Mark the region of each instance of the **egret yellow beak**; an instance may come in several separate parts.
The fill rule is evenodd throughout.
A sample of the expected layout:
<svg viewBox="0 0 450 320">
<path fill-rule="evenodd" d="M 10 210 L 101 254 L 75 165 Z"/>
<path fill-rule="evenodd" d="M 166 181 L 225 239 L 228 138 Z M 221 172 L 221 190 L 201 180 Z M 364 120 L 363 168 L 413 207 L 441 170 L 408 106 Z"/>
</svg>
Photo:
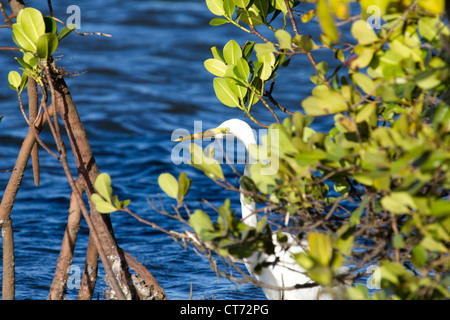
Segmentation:
<svg viewBox="0 0 450 320">
<path fill-rule="evenodd" d="M 177 142 L 189 140 L 203 139 L 204 138 L 214 137 L 219 134 L 225 134 L 230 130 L 227 128 L 215 128 L 209 130 L 178 138 L 178 139 L 173 140 L 173 142 Z"/>
</svg>

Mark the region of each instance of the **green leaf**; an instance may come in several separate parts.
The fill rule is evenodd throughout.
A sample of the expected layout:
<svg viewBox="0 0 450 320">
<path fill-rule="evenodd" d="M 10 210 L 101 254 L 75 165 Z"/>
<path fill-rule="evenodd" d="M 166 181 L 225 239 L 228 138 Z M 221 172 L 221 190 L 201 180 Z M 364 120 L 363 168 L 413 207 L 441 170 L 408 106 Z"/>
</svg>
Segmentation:
<svg viewBox="0 0 450 320">
<path fill-rule="evenodd" d="M 224 16 L 225 14 L 224 5 L 224 1 L 222 0 L 206 0 L 206 3 L 209 10 L 215 15 L 220 16 Z"/>
<path fill-rule="evenodd" d="M 21 93 L 23 89 L 27 86 L 28 82 L 28 75 L 24 72 L 22 76 L 22 79 L 21 83 L 19 87 L 19 93 Z"/>
<path fill-rule="evenodd" d="M 319 232 L 313 232 L 308 235 L 308 239 L 310 250 L 310 256 L 320 263 L 320 265 L 324 266 L 328 266 L 331 260 L 333 251 L 331 237 L 326 234 Z"/>
<path fill-rule="evenodd" d="M 330 39 L 332 41 L 337 41 L 338 39 L 338 34 L 331 13 L 331 11 L 328 5 L 327 0 L 318 0 L 317 5 L 317 11 L 322 29 L 325 33 Z"/>
<path fill-rule="evenodd" d="M 214 46 L 214 47 L 211 48 L 211 51 L 213 55 L 214 59 L 218 60 L 224 63 L 225 65 L 225 60 L 222 54 L 218 48 Z"/>
<path fill-rule="evenodd" d="M 241 81 L 239 78 L 240 76 L 236 66 L 231 66 L 227 71 L 225 77 L 226 82 L 229 87 L 233 92 L 236 95 L 243 101 L 246 95 L 248 90 L 247 87 L 242 85 L 243 84 L 245 80 Z"/>
<path fill-rule="evenodd" d="M 285 14 L 287 14 L 287 8 L 284 0 L 272 0 L 273 4 L 275 7 L 277 9 L 281 11 Z"/>
<path fill-rule="evenodd" d="M 446 200 L 442 199 L 438 199 L 434 201 L 433 201 L 430 208 L 430 214 L 437 217 L 444 217 L 450 215 L 450 202 Z"/>
<path fill-rule="evenodd" d="M 271 54 L 276 51 L 275 47 L 272 42 L 268 42 L 263 44 L 259 43 L 254 45 L 254 48 L 257 53 L 258 54 L 262 56 L 262 55 Z"/>
<path fill-rule="evenodd" d="M 111 179 L 109 175 L 106 173 L 100 173 L 97 177 L 95 182 L 94 185 L 95 190 L 108 202 L 111 203 L 112 195 Z"/>
<path fill-rule="evenodd" d="M 293 256 L 297 264 L 298 264 L 303 268 L 306 270 L 307 270 L 311 269 L 314 265 L 314 261 L 311 257 L 304 253 L 296 253 L 298 254 L 293 254 Z"/>
<path fill-rule="evenodd" d="M 218 26 L 228 23 L 230 23 L 229 20 L 228 20 L 224 18 L 214 18 L 210 20 L 209 25 L 214 26 Z"/>
<path fill-rule="evenodd" d="M 351 28 L 351 32 L 360 45 L 367 45 L 379 41 L 378 37 L 375 33 L 373 29 L 369 27 L 366 21 L 362 20 L 358 20 L 353 23 L 353 24 Z"/>
<path fill-rule="evenodd" d="M 248 83 L 248 79 L 250 75 L 250 69 L 248 63 L 244 58 L 240 58 L 237 62 L 236 64 L 236 68 L 238 73 L 239 79 L 243 81 L 244 83 Z"/>
<path fill-rule="evenodd" d="M 198 235 L 200 236 L 207 231 L 214 231 L 214 227 L 210 217 L 203 211 L 198 209 L 194 211 L 194 212 L 189 218 L 189 222 L 191 226 Z"/>
<path fill-rule="evenodd" d="M 392 192 L 391 195 L 383 197 L 381 200 L 381 205 L 387 210 L 395 214 L 405 214 L 409 213 L 410 209 L 415 209 L 416 205 L 413 199 L 409 193 L 400 191 L 398 192 Z"/>
<path fill-rule="evenodd" d="M 232 40 L 230 40 L 224 47 L 223 51 L 223 55 L 226 62 L 229 66 L 232 65 L 236 64 L 238 60 L 242 57 L 242 52 L 240 47 L 236 41 Z"/>
<path fill-rule="evenodd" d="M 274 66 L 275 60 L 274 54 L 271 52 L 263 54 L 258 53 L 257 55 L 258 59 L 262 64 L 262 68 L 260 70 L 260 74 L 259 76 L 262 81 L 265 81 L 269 79 L 273 72 L 272 67 Z"/>
<path fill-rule="evenodd" d="M 423 246 L 419 245 L 415 245 L 412 251 L 412 260 L 415 266 L 419 268 L 421 268 L 425 266 L 427 262 L 428 258 L 428 255 L 426 250 Z"/>
<path fill-rule="evenodd" d="M 93 193 L 91 197 L 92 201 L 95 206 L 96 210 L 100 213 L 106 214 L 112 212 L 117 211 L 117 208 L 113 206 L 110 202 L 105 201 L 101 196 L 96 193 Z"/>
<path fill-rule="evenodd" d="M 319 85 L 312 90 L 313 96 L 307 98 L 302 101 L 302 106 L 307 114 L 313 116 L 317 116 L 329 114 L 333 114 L 347 110 L 348 106 L 345 100 L 340 93 L 337 92 L 328 88 L 324 85 Z"/>
<path fill-rule="evenodd" d="M 408 46 L 400 42 L 400 41 L 396 39 L 388 43 L 391 49 L 391 50 L 404 59 L 409 59 L 411 56 L 414 62 L 421 62 L 422 60 L 421 56 L 420 55 L 420 50 L 419 48 L 415 48 L 415 50 L 414 50 Z"/>
<path fill-rule="evenodd" d="M 22 59 L 17 57 L 15 57 L 15 58 L 23 68 L 27 69 L 32 70 L 32 66 L 27 63 Z"/>
<path fill-rule="evenodd" d="M 32 67 L 38 66 L 39 62 L 39 59 L 36 57 L 35 57 L 33 53 L 29 52 L 25 52 L 23 56 L 23 61 Z"/>
<path fill-rule="evenodd" d="M 353 73 L 352 78 L 353 82 L 357 85 L 367 94 L 373 94 L 375 93 L 376 83 L 368 76 L 362 73 Z"/>
<path fill-rule="evenodd" d="M 242 8 L 246 8 L 248 5 L 250 1 L 251 0 L 233 0 L 234 4 L 238 7 Z"/>
<path fill-rule="evenodd" d="M 45 33 L 45 24 L 44 19 L 40 11 L 36 9 L 28 7 L 30 8 L 22 9 L 19 13 L 17 17 L 17 24 L 21 25 L 22 29 L 26 35 L 33 44 L 36 44 L 39 37 Z"/>
<path fill-rule="evenodd" d="M 45 33 L 57 33 L 57 26 L 56 21 L 52 18 L 54 17 L 49 16 L 45 16 L 44 18 L 45 28 Z"/>
<path fill-rule="evenodd" d="M 233 0 L 224 0 L 224 6 L 225 16 L 231 18 L 233 14 L 236 7 L 235 2 L 234 4 Z"/>
<path fill-rule="evenodd" d="M 32 41 L 27 34 L 26 34 L 21 25 L 17 23 L 13 25 L 13 39 L 16 44 L 23 50 L 35 52 L 36 50 L 36 42 Z"/>
<path fill-rule="evenodd" d="M 10 86 L 13 90 L 18 90 L 20 86 L 22 81 L 22 77 L 20 75 L 17 71 L 10 71 L 8 75 L 8 79 Z"/>
<path fill-rule="evenodd" d="M 312 39 L 311 36 L 300 35 L 296 35 L 293 39 L 293 43 L 297 45 L 303 52 L 309 52 L 317 48 L 317 46 Z"/>
<path fill-rule="evenodd" d="M 322 61 L 318 63 L 316 67 L 318 72 L 323 76 L 325 76 L 328 70 L 328 63 L 326 61 Z"/>
<path fill-rule="evenodd" d="M 434 239 L 430 236 L 426 236 L 420 243 L 421 246 L 426 249 L 430 251 L 442 252 L 445 253 L 449 251 L 447 247 L 440 241 L 438 241 Z"/>
<path fill-rule="evenodd" d="M 39 38 L 37 42 L 37 51 L 36 51 L 39 58 L 46 60 L 53 54 L 56 49 L 58 45 L 58 39 L 55 33 L 46 33 L 39 37 Z"/>
<path fill-rule="evenodd" d="M 160 187 L 168 196 L 172 198 L 177 199 L 177 197 L 179 189 L 178 183 L 175 177 L 169 173 L 163 173 L 159 175 L 158 179 L 158 183 Z"/>
<path fill-rule="evenodd" d="M 61 30 L 58 34 L 58 41 L 60 41 L 76 28 L 78 26 L 75 24 L 68 24 L 62 29 Z"/>
<path fill-rule="evenodd" d="M 178 200 L 181 202 L 187 194 L 189 191 L 192 179 L 188 178 L 185 172 L 183 172 L 179 175 L 178 182 Z"/>
<path fill-rule="evenodd" d="M 421 88 L 425 90 L 428 90 L 433 88 L 441 84 L 441 80 L 438 79 L 435 72 L 432 70 L 427 70 L 418 73 L 415 78 L 416 84 Z"/>
<path fill-rule="evenodd" d="M 376 115 L 377 105 L 374 103 L 370 103 L 363 106 L 355 118 L 356 123 L 366 122 L 370 124 L 371 123 L 371 119 L 374 118 L 376 119 Z"/>
<path fill-rule="evenodd" d="M 264 18 L 259 14 L 257 10 L 256 10 L 252 7 L 251 6 L 248 10 L 244 9 L 240 9 L 236 12 L 242 22 L 246 24 L 254 26 L 258 26 L 265 23 Z"/>
<path fill-rule="evenodd" d="M 289 32 L 286 31 L 282 29 L 275 31 L 275 36 L 277 39 L 281 50 L 282 49 L 286 49 L 290 50 L 291 48 L 291 44 L 292 38 Z"/>
<path fill-rule="evenodd" d="M 217 160 L 205 156 L 201 147 L 194 143 L 191 143 L 190 147 L 191 157 L 191 164 L 195 166 L 198 169 L 204 171 L 205 175 L 212 179 L 224 179 L 223 171 L 220 165 Z"/>
<path fill-rule="evenodd" d="M 401 249 L 405 247 L 405 242 L 403 236 L 399 234 L 393 236 L 392 240 L 392 244 L 394 248 Z"/>
<path fill-rule="evenodd" d="M 242 54 L 244 59 L 248 62 L 251 57 L 255 43 L 254 41 L 247 41 L 243 47 L 242 50 Z"/>
<path fill-rule="evenodd" d="M 113 198 L 113 202 L 116 209 L 121 209 L 127 207 L 130 202 L 130 200 L 128 199 L 123 201 L 119 201 L 117 195 L 114 195 Z"/>
<path fill-rule="evenodd" d="M 360 53 L 356 59 L 351 62 L 351 67 L 352 69 L 357 68 L 361 69 L 367 67 L 370 63 L 372 60 L 375 50 L 370 48 L 371 49 L 365 49 Z"/>
<path fill-rule="evenodd" d="M 219 60 L 215 59 L 207 59 L 204 63 L 204 67 L 211 73 L 216 76 L 220 77 L 224 77 L 228 67 L 225 63 Z"/>
<path fill-rule="evenodd" d="M 215 78 L 213 81 L 213 85 L 217 98 L 225 105 L 231 107 L 239 107 L 240 105 L 239 100 L 237 96 L 229 86 L 224 78 Z"/>
</svg>

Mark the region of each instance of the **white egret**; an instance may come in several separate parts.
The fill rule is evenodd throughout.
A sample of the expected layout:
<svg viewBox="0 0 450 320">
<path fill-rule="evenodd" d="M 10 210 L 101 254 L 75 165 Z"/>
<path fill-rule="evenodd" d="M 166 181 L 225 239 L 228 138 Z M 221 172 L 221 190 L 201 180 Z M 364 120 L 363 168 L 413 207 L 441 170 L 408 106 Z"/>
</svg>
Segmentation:
<svg viewBox="0 0 450 320">
<path fill-rule="evenodd" d="M 293 253 L 305 252 L 302 247 L 308 246 L 305 241 L 300 246 L 290 233 L 284 233 L 287 237 L 288 241 L 282 244 L 278 242 L 274 234 L 273 241 L 275 248 L 275 253 L 272 255 L 256 252 L 248 258 L 244 259 L 245 264 L 250 274 L 260 281 L 271 286 L 281 288 L 277 290 L 275 289 L 262 287 L 267 299 L 274 300 L 284 299 L 289 300 L 311 300 L 321 298 L 329 299 L 328 295 L 321 293 L 321 286 L 316 286 L 305 288 L 282 290 L 286 288 L 312 283 L 311 279 L 306 275 L 304 270 L 296 263 L 292 256 Z M 224 122 L 216 128 L 177 139 L 176 141 L 190 140 L 208 137 L 213 137 L 219 139 L 235 138 L 244 144 L 246 151 L 246 162 L 244 174 L 250 177 L 250 164 L 253 159 L 249 152 L 249 146 L 256 143 L 255 135 L 251 127 L 244 121 L 237 119 L 232 119 Z M 242 220 L 249 226 L 256 227 L 257 223 L 257 216 L 255 213 L 256 206 L 254 201 L 245 201 L 243 192 L 240 196 Z M 268 266 L 263 268 L 261 273 L 255 272 L 255 267 L 261 262 L 267 262 L 272 263 Z"/>
</svg>

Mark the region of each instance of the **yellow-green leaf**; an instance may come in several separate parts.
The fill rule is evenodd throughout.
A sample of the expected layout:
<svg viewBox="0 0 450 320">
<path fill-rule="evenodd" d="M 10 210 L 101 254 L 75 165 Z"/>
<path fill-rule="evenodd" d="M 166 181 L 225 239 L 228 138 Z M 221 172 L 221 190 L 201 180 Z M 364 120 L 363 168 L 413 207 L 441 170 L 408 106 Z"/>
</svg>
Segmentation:
<svg viewBox="0 0 450 320">
<path fill-rule="evenodd" d="M 45 33 L 39 37 L 36 44 L 37 48 L 36 52 L 39 58 L 46 60 L 53 54 L 56 49 L 58 45 L 58 39 L 55 33 Z"/>
<path fill-rule="evenodd" d="M 17 71 L 10 71 L 8 75 L 8 80 L 11 88 L 15 90 L 18 90 L 22 81 L 22 77 L 20 75 Z"/>
<path fill-rule="evenodd" d="M 110 203 L 106 201 L 99 195 L 95 193 L 91 195 L 91 197 L 93 204 L 94 204 L 97 211 L 104 214 L 116 211 L 118 210 Z"/>
<path fill-rule="evenodd" d="M 331 14 L 331 11 L 328 5 L 327 0 L 318 0 L 317 5 L 317 11 L 322 29 L 325 33 L 329 37 L 331 41 L 337 41 L 338 39 L 338 33 Z"/>
<path fill-rule="evenodd" d="M 232 40 L 230 40 L 224 47 L 223 51 L 223 55 L 226 62 L 228 66 L 236 64 L 238 60 L 242 57 L 242 53 L 241 49 L 239 45 L 236 41 Z"/>
<path fill-rule="evenodd" d="M 158 183 L 160 187 L 168 196 L 172 198 L 177 199 L 178 192 L 179 188 L 178 187 L 178 183 L 175 177 L 169 173 L 163 173 L 159 175 L 158 179 Z"/>
<path fill-rule="evenodd" d="M 282 29 L 275 31 L 275 37 L 277 38 L 279 45 L 280 49 L 291 49 L 291 42 L 292 38 L 289 32 L 286 31 Z"/>
<path fill-rule="evenodd" d="M 45 24 L 44 19 L 40 11 L 34 8 L 28 7 L 29 8 L 22 9 L 19 13 L 17 17 L 17 24 L 20 24 L 23 30 L 32 43 L 36 44 L 40 36 L 45 33 Z"/>
<path fill-rule="evenodd" d="M 331 238 L 329 235 L 319 232 L 313 232 L 308 235 L 308 238 L 310 250 L 310 255 L 323 266 L 328 266 L 331 260 L 333 251 Z"/>
<path fill-rule="evenodd" d="M 209 10 L 214 14 L 218 16 L 223 16 L 225 13 L 224 9 L 223 0 L 206 0 L 206 3 Z"/>
<path fill-rule="evenodd" d="M 224 78 L 215 78 L 213 81 L 213 85 L 217 98 L 225 105 L 231 107 L 237 107 L 240 105 L 239 100 L 237 96 L 229 86 Z"/>
<path fill-rule="evenodd" d="M 95 190 L 108 202 L 111 203 L 112 195 L 111 179 L 109 175 L 106 173 L 100 173 L 97 177 L 95 182 L 94 185 Z"/>
<path fill-rule="evenodd" d="M 371 44 L 378 41 L 379 39 L 372 28 L 369 27 L 366 21 L 362 20 L 358 20 L 353 23 L 353 24 L 351 28 L 351 32 L 360 45 L 366 45 Z"/>
<path fill-rule="evenodd" d="M 410 209 L 416 208 L 416 204 L 410 194 L 406 192 L 392 192 L 391 195 L 386 196 L 381 199 L 381 204 L 383 208 L 395 214 L 405 214 L 409 213 Z"/>
<path fill-rule="evenodd" d="M 373 80 L 368 76 L 362 73 L 354 73 L 352 76 L 353 82 L 357 85 L 367 94 L 374 94 L 375 92 L 376 84 L 374 80 Z"/>
<path fill-rule="evenodd" d="M 445 4 L 444 0 L 419 0 L 418 2 L 418 6 L 431 13 L 436 15 L 441 14 L 443 13 L 445 8 Z"/>
<path fill-rule="evenodd" d="M 225 73 L 228 67 L 225 63 L 219 60 L 215 59 L 208 59 L 204 62 L 204 66 L 207 70 L 208 71 L 214 75 L 220 77 L 224 77 L 225 75 Z"/>
<path fill-rule="evenodd" d="M 210 217 L 203 211 L 198 209 L 199 210 L 195 210 L 193 214 L 189 217 L 189 222 L 191 226 L 198 235 L 201 235 L 202 231 L 214 231 L 213 223 L 212 222 Z"/>
</svg>

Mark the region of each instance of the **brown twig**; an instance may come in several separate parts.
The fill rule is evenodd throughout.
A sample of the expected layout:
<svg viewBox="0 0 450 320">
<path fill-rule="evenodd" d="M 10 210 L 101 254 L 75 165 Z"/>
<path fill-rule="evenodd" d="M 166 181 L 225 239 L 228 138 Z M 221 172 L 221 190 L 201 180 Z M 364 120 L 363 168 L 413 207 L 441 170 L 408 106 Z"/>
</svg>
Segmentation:
<svg viewBox="0 0 450 320">
<path fill-rule="evenodd" d="M 12 229 L 12 223 L 10 217 L 15 200 L 22 181 L 28 160 L 32 149 L 36 142 L 36 136 L 30 126 L 30 128 L 23 142 L 13 170 L 6 188 L 3 195 L 0 205 L 0 227 L 2 227 L 3 237 L 3 279 L 2 298 L 5 299 L 10 300 L 14 299 L 15 292 L 14 251 L 14 245 Z M 36 126 L 38 131 L 40 131 L 48 119 L 44 117 L 40 117 L 40 121 Z M 54 114 L 54 107 L 51 105 L 48 112 L 50 114 Z"/>
<path fill-rule="evenodd" d="M 30 122 L 33 127 L 39 114 L 38 105 L 38 100 L 37 85 L 34 79 L 29 76 L 27 85 L 28 101 L 28 109 Z M 40 180 L 39 156 L 38 147 L 36 143 L 32 150 L 31 154 L 33 173 L 35 185 L 36 187 L 39 186 Z"/>
<path fill-rule="evenodd" d="M 12 28 L 13 24 L 10 18 L 6 12 L 3 7 L 3 5 L 0 0 L 0 11 L 4 17 L 5 18 L 5 22 L 7 23 L 10 28 Z"/>
<path fill-rule="evenodd" d="M 49 11 L 51 16 L 54 17 L 54 15 L 52 5 L 51 0 L 47 0 Z"/>
<path fill-rule="evenodd" d="M 20 51 L 20 48 L 16 47 L 10 47 L 0 46 L 0 50 L 7 51 Z"/>
<path fill-rule="evenodd" d="M 273 98 L 272 94 L 275 82 L 272 82 L 269 90 L 265 92 L 265 96 L 267 96 L 272 104 L 276 106 L 278 109 L 287 114 L 292 116 L 293 114 L 294 116 L 294 112 L 289 111 L 288 109 L 282 106 Z"/>
<path fill-rule="evenodd" d="M 69 214 L 65 231 L 55 272 L 48 298 L 48 300 L 60 300 L 64 299 L 65 291 L 69 274 L 69 270 L 73 260 L 73 255 L 76 241 L 81 219 L 81 210 L 77 200 L 73 192 L 72 192 L 70 200 Z M 83 191 L 82 186 L 79 179 L 83 179 L 80 176 L 75 183 L 80 193 Z"/>
<path fill-rule="evenodd" d="M 286 6 L 288 11 L 288 15 L 289 15 L 293 30 L 295 34 L 295 35 L 299 35 L 297 24 L 296 24 L 294 15 L 292 9 L 290 5 L 290 1 L 288 0 L 284 0 Z"/>
</svg>

